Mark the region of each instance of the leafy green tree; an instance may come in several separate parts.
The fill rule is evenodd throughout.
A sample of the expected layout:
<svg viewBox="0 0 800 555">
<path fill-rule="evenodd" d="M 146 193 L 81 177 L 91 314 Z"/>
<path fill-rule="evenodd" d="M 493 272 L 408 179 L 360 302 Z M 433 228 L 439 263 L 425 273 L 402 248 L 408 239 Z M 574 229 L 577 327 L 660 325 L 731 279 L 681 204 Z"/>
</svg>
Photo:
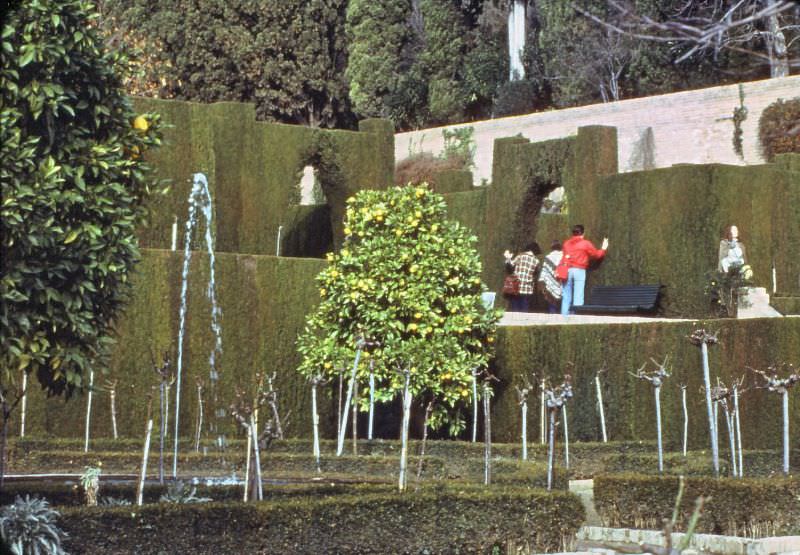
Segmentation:
<svg viewBox="0 0 800 555">
<path fill-rule="evenodd" d="M 308 317 L 305 330 L 297 342 L 303 358 L 299 371 L 310 379 L 339 376 L 340 368 L 352 365 L 360 339 L 369 342 L 356 372 L 356 382 L 366 384 L 371 366 L 375 379 L 377 400 L 387 402 L 402 392 L 410 407 L 410 398 L 428 395 L 438 402 L 432 425 L 443 422 L 446 411 L 469 397 L 474 374 L 486 369 L 491 351 L 498 312 L 484 310 L 480 294 L 486 289 L 479 278 L 481 265 L 475 246 L 476 238 L 458 223 L 447 220 L 444 199 L 424 186 L 392 188 L 384 191 L 362 191 L 349 200 L 346 212 L 345 229 L 346 238 L 340 253 L 328 255 L 330 265 L 317 276 L 322 301 L 316 311 Z M 407 421 L 404 417 L 403 435 L 407 437 Z"/>
<path fill-rule="evenodd" d="M 450 0 L 420 0 L 420 6 L 424 24 L 424 48 L 421 53 L 419 60 L 430 83 L 428 94 L 429 123 L 443 123 L 459 120 L 463 115 L 464 108 L 468 102 L 468 92 L 463 84 L 464 60 L 467 47 L 467 29 L 461 14 Z"/>
<path fill-rule="evenodd" d="M 226 100 L 255 103 L 258 119 L 325 127 L 351 126 L 353 122 L 344 73 L 347 62 L 346 36 L 344 27 L 346 0 L 279 0 L 267 3 L 242 0 L 107 0 L 105 5 L 108 16 L 104 22 L 109 33 L 122 33 L 127 41 L 157 55 L 158 71 L 149 66 L 150 78 L 162 82 L 151 89 L 155 95 L 207 102 Z"/>
<path fill-rule="evenodd" d="M 411 12 L 410 2 L 398 2 L 394 0 L 351 0 L 347 6 L 346 25 L 349 54 L 346 76 L 350 84 L 349 91 L 355 113 L 362 117 L 389 117 L 386 101 L 386 97 L 398 89 L 398 77 L 409 65 L 402 63 L 401 55 L 405 46 L 411 41 L 412 37 L 408 23 Z"/>
<path fill-rule="evenodd" d="M 111 340 L 114 322 L 129 292 L 129 276 L 139 256 L 135 231 L 146 215 L 144 203 L 155 187 L 141 156 L 149 148 L 160 144 L 158 115 L 135 113 L 121 86 L 120 76 L 127 70 L 127 56 L 122 52 L 105 52 L 94 23 L 97 14 L 86 0 L 27 0 L 12 8 L 2 26 L 0 136 L 2 195 L 0 213 L 0 379 L 4 401 L 14 375 L 21 371 L 34 373 L 49 394 L 69 394 L 84 385 L 83 375 L 100 359 Z"/>
</svg>

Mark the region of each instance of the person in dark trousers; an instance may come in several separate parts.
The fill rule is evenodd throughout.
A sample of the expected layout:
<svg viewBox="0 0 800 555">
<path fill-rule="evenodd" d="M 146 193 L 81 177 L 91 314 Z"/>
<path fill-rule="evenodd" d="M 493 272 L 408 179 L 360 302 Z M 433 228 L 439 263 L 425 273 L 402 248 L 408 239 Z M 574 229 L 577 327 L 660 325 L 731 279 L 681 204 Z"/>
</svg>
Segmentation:
<svg viewBox="0 0 800 555">
<path fill-rule="evenodd" d="M 532 242 L 527 245 L 523 251 L 513 258 L 510 251 L 506 250 L 504 254 L 507 263 L 513 264 L 515 273 L 518 277 L 520 281 L 520 293 L 516 299 L 512 298 L 512 304 L 511 311 L 524 312 L 529 312 L 533 296 L 535 291 L 536 271 L 540 262 L 536 256 L 542 252 L 537 243 Z"/>
<path fill-rule="evenodd" d="M 566 257 L 569 268 L 567 280 L 562 289 L 561 314 L 566 316 L 571 313 L 572 306 L 580 306 L 584 304 L 584 293 L 586 278 L 586 272 L 592 260 L 603 260 L 608 247 L 608 238 L 604 238 L 600 249 L 595 248 L 593 244 L 584 237 L 584 225 L 578 224 L 572 228 L 572 237 L 566 240 L 562 246 L 563 257 Z"/>
</svg>

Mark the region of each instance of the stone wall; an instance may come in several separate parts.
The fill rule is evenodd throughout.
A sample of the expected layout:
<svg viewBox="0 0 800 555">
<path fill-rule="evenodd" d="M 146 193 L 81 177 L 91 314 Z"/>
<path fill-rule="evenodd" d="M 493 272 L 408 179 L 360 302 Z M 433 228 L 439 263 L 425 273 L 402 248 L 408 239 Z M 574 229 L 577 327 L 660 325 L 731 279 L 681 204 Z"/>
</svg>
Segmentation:
<svg viewBox="0 0 800 555">
<path fill-rule="evenodd" d="M 786 77 L 615 102 L 470 123 L 449 128 L 473 126 L 476 145 L 474 176 L 475 184 L 491 179 L 494 139 L 520 135 L 535 142 L 577 135 L 577 127 L 593 125 L 615 126 L 618 130 L 618 164 L 620 172 L 666 167 L 681 163 L 703 164 L 707 163 L 746 164 L 763 163 L 758 142 L 758 121 L 764 108 L 779 98 L 787 99 L 800 96 L 800 76 Z M 400 161 L 411 153 L 426 151 L 439 154 L 443 147 L 442 127 L 395 135 L 395 158 Z M 736 154 L 733 147 L 733 110 L 740 106 L 740 92 L 749 114 L 743 124 L 743 159 Z"/>
</svg>

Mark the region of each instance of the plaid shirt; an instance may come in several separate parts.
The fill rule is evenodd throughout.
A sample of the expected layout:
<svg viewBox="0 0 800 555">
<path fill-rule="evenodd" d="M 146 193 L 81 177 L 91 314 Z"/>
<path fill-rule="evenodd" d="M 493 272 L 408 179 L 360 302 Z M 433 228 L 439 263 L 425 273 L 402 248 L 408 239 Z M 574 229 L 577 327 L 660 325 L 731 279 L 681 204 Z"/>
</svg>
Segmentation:
<svg viewBox="0 0 800 555">
<path fill-rule="evenodd" d="M 520 295 L 530 295 L 534 294 L 535 286 L 535 271 L 538 266 L 539 261 L 531 251 L 527 251 L 517 255 L 511 261 L 515 268 L 515 274 L 520 278 Z"/>
</svg>

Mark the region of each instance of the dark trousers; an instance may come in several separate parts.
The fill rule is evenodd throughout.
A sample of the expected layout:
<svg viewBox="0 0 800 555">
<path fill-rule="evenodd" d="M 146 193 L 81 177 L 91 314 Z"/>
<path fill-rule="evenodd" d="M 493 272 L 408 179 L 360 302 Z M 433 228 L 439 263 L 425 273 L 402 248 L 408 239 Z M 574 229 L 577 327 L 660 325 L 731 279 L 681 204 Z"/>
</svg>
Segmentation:
<svg viewBox="0 0 800 555">
<path fill-rule="evenodd" d="M 510 305 L 511 303 L 510 311 L 515 312 L 529 312 L 532 298 L 532 295 L 518 295 L 510 298 Z"/>
</svg>

